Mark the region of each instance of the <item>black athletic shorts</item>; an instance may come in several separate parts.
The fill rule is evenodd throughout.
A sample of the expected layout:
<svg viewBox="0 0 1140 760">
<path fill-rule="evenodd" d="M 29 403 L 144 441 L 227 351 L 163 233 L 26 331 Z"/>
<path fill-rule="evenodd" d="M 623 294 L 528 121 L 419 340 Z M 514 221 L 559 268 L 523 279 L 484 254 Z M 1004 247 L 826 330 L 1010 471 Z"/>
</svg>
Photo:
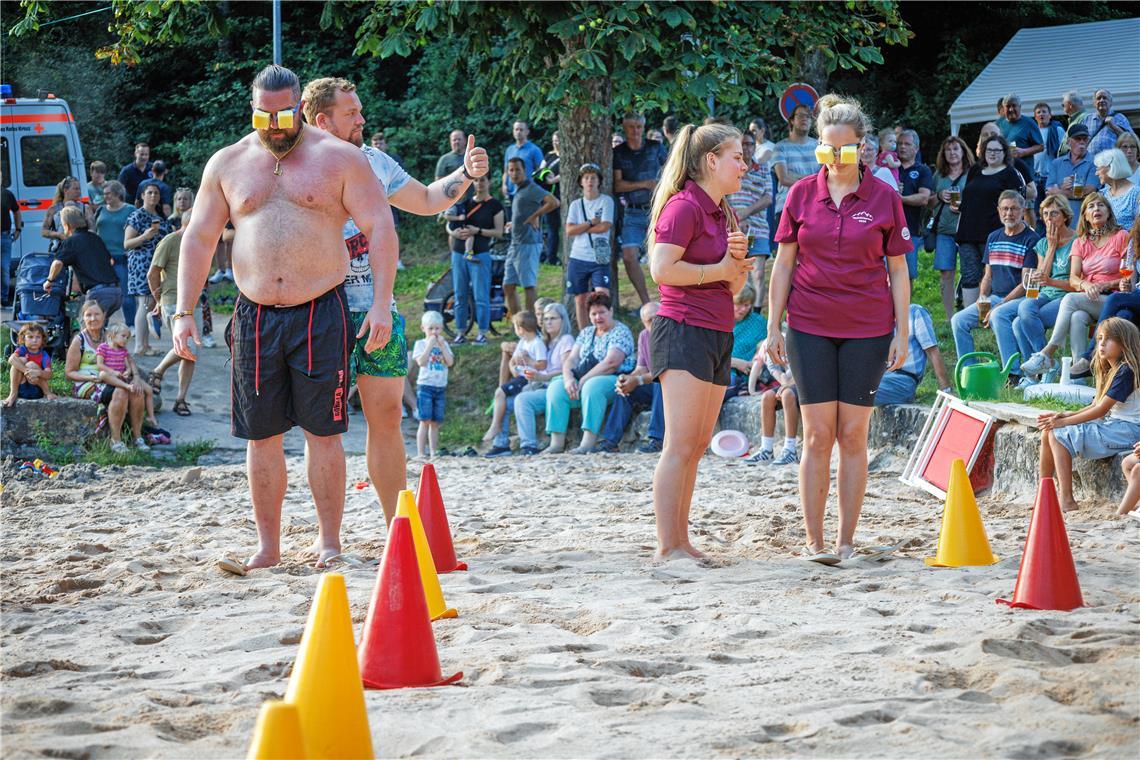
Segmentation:
<svg viewBox="0 0 1140 760">
<path fill-rule="evenodd" d="M 730 386 L 733 337 L 732 333 L 680 323 L 668 317 L 657 316 L 654 320 L 650 336 L 650 358 L 655 380 L 666 370 L 675 369 L 684 370 L 701 380 L 725 387 Z"/>
<path fill-rule="evenodd" d="M 258 305 L 239 294 L 225 337 L 231 352 L 231 430 L 235 437 L 251 440 L 265 439 L 284 433 L 296 425 L 315 435 L 328 436 L 344 433 L 347 429 L 348 356 L 351 345 L 350 320 L 342 285 L 309 302 L 286 307 Z"/>
<path fill-rule="evenodd" d="M 870 407 L 874 405 L 874 395 L 885 372 L 892 334 L 869 338 L 833 338 L 813 335 L 797 331 L 789 327 L 786 338 L 786 348 L 789 364 L 796 384 L 801 405 L 839 401 L 847 404 Z"/>
</svg>

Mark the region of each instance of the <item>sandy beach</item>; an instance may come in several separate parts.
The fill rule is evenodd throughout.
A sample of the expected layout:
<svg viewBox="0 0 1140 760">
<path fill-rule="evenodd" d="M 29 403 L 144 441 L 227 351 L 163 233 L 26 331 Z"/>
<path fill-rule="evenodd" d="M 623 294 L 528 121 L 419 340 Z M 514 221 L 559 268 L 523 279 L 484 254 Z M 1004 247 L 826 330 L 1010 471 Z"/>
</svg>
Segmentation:
<svg viewBox="0 0 1140 760">
<path fill-rule="evenodd" d="M 367 693 L 374 746 L 380 756 L 499 757 L 935 756 L 954 757 L 1134 756 L 1139 743 L 1140 525 L 1110 518 L 1107 505 L 1070 516 L 1068 528 L 1087 607 L 1070 613 L 1009 610 L 993 601 L 1012 592 L 1029 515 L 1028 500 L 980 502 L 998 565 L 936 570 L 922 564 L 936 544 L 941 504 L 896 482 L 897 459 L 882 455 L 873 466 L 859 543 L 903 545 L 893 561 L 827 569 L 792 558 L 803 540 L 793 469 L 750 466 L 709 457 L 702 465 L 693 515 L 698 542 L 716 558 L 708 567 L 687 560 L 650 568 L 653 534 L 650 485 L 654 456 L 497 460 L 446 458 L 437 464 L 459 555 L 472 569 L 440 577 L 447 600 L 461 616 L 434 624 L 444 672 L 465 671 L 461 686 Z M 254 541 L 243 468 L 239 463 L 157 471 L 72 465 L 53 481 L 10 480 L 3 495 L 3 753 L 6 758 L 243 757 L 261 701 L 283 696 L 318 576 L 298 555 L 316 534 L 300 458 L 292 456 L 284 522 L 286 564 L 245 578 L 225 576 L 211 562 L 224 551 L 249 548 Z M 386 531 L 373 493 L 351 485 L 365 477 L 363 458 L 350 456 L 344 549 L 367 561 L 381 557 Z M 367 565 L 344 568 L 358 637 L 377 570 Z"/>
</svg>

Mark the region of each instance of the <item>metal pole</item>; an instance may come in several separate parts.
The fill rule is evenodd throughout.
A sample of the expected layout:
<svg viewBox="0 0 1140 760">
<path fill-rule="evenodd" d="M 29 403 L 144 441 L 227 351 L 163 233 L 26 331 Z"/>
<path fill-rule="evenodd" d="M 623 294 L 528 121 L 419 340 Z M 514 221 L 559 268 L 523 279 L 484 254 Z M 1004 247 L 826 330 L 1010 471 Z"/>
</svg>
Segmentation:
<svg viewBox="0 0 1140 760">
<path fill-rule="evenodd" d="M 281 65 L 281 13 L 280 0 L 272 0 L 273 47 L 273 60 L 274 64 Z"/>
</svg>

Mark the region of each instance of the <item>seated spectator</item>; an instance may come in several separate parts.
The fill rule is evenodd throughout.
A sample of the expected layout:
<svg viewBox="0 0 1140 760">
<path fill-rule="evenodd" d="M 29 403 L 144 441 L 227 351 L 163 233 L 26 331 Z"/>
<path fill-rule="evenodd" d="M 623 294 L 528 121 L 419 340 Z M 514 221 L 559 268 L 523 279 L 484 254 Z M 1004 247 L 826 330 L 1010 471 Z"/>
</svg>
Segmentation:
<svg viewBox="0 0 1140 760">
<path fill-rule="evenodd" d="M 1033 276 L 1039 291 L 1036 298 L 1027 297 L 1019 302 L 1017 316 L 1012 325 L 1019 352 L 1024 361 L 1043 348 L 1046 343 L 1045 330 L 1055 324 L 1063 296 L 1075 289 L 1070 283 L 1070 256 L 1075 233 L 1070 226 L 1072 213 L 1068 202 L 1062 195 L 1049 195 L 1040 206 L 1041 218 L 1045 228 L 1045 236 L 1034 245 L 1038 264 Z M 1023 378 L 1022 384 L 1030 383 L 1029 378 Z"/>
<path fill-rule="evenodd" d="M 753 284 L 750 289 L 756 301 L 750 306 L 760 307 L 765 285 L 765 265 L 771 253 L 767 212 L 773 201 L 771 175 L 766 163 L 757 163 L 750 158 L 755 152 L 755 138 L 748 132 L 744 132 L 741 140 L 743 152 L 749 167 L 741 181 L 741 190 L 726 197 L 736 214 L 741 231 L 749 236 L 749 247 L 748 256 L 758 259 L 750 279 Z"/>
<path fill-rule="evenodd" d="M 129 384 L 132 389 L 116 388 L 100 382 L 97 355 L 98 346 L 105 342 L 105 314 L 97 301 L 89 300 L 82 305 L 80 312 L 80 321 L 83 327 L 75 336 L 68 348 L 65 366 L 65 376 L 73 382 L 73 394 L 74 398 L 91 399 L 106 407 L 109 431 L 113 448 L 122 448 L 121 436 L 124 422 L 129 413 L 130 427 L 133 441 L 141 438 L 146 405 L 142 379 L 136 375 Z"/>
<path fill-rule="evenodd" d="M 601 181 L 601 169 L 597 164 L 585 163 L 579 169 L 578 180 L 583 192 L 583 196 L 570 203 L 565 228 L 570 247 L 570 257 L 567 263 L 566 278 L 566 293 L 574 295 L 576 324 L 584 327 L 588 320 L 586 302 L 590 293 L 610 294 L 611 259 L 613 246 L 612 235 L 615 212 L 613 197 L 600 193 Z"/>
<path fill-rule="evenodd" d="M 483 437 L 484 442 L 493 441 L 493 447 L 486 453 L 485 457 L 496 457 L 510 454 L 509 435 L 509 423 L 505 419 L 508 403 L 513 404 L 513 399 L 531 382 L 525 370 L 543 371 L 547 364 L 547 345 L 540 335 L 538 322 L 533 313 L 524 310 L 512 316 L 511 321 L 518 340 L 509 362 L 510 379 L 496 389 L 493 402 L 493 415 L 491 425 Z"/>
<path fill-rule="evenodd" d="M 626 325 L 614 321 L 610 297 L 596 292 L 588 297 L 589 325 L 581 330 L 564 365 L 561 379 L 551 383 L 547 390 L 546 429 L 552 440 L 545 453 L 555 454 L 564 452 L 570 410 L 580 406 L 582 410 L 582 441 L 574 453 L 588 453 L 595 445 L 603 424 L 606 407 L 615 394 L 617 376 L 632 371 L 636 357 L 632 333 Z"/>
<path fill-rule="evenodd" d="M 873 403 L 877 406 L 896 404 L 913 403 L 917 389 L 922 380 L 928 360 L 933 367 L 939 388 L 945 392 L 953 392 L 953 386 L 939 348 L 930 314 L 923 306 L 911 303 L 909 313 L 909 348 L 906 361 L 900 369 L 884 373 Z"/>
<path fill-rule="evenodd" d="M 50 355 L 44 348 L 47 337 L 44 327 L 38 323 L 32 322 L 23 325 L 18 332 L 16 341 L 17 347 L 8 360 L 11 369 L 10 380 L 10 393 L 3 403 L 4 408 L 12 408 L 18 399 L 45 399 L 52 400 L 57 398 L 50 388 L 50 380 L 52 376 L 52 367 Z"/>
<path fill-rule="evenodd" d="M 514 409 L 520 440 L 520 454 L 531 455 L 539 453 L 536 429 L 536 416 L 545 411 L 548 382 L 561 379 L 564 366 L 574 345 L 569 315 L 561 303 L 551 302 L 542 309 L 542 324 L 543 336 L 547 346 L 547 365 L 545 370 L 524 370 L 530 380 L 529 384 L 514 400 Z"/>
<path fill-rule="evenodd" d="M 1140 462 L 1140 440 L 1133 447 L 1132 452 L 1122 460 L 1121 466 L 1126 485 L 1126 490 L 1116 514 L 1122 516 L 1132 512 L 1140 501 L 1140 467 L 1136 467 Z"/>
<path fill-rule="evenodd" d="M 1062 511 L 1074 511 L 1078 506 L 1073 494 L 1072 481 L 1073 458 L 1079 456 L 1092 460 L 1108 458 L 1133 449 L 1140 438 L 1140 394 L 1136 391 L 1140 382 L 1140 330 L 1127 320 L 1112 318 L 1103 323 L 1096 332 L 1098 350 L 1093 369 L 1096 382 L 1096 393 L 1092 403 L 1077 411 L 1044 413 L 1038 417 L 1038 425 L 1042 432 L 1039 474 L 1041 478 L 1055 478 Z"/>
<path fill-rule="evenodd" d="M 765 317 L 753 309 L 756 297 L 752 286 L 746 283 L 735 296 L 733 304 L 734 311 L 733 342 L 731 360 L 731 376 L 730 383 L 725 393 L 725 401 L 748 392 L 748 382 L 753 366 L 753 360 L 759 345 L 767 336 L 768 323 Z"/>
<path fill-rule="evenodd" d="M 1138 274 L 1133 270 L 1131 277 L 1123 278 L 1120 284 L 1120 292 L 1110 293 L 1104 300 L 1098 320 L 1098 330 L 1101 323 L 1112 317 L 1117 317 L 1128 320 L 1140 327 L 1140 293 L 1137 289 Z M 1129 263 L 1135 271 L 1137 252 L 1140 252 L 1140 224 L 1134 224 L 1121 266 L 1124 270 Z M 1071 372 L 1072 376 L 1079 377 L 1088 373 L 1096 346 L 1092 343 L 1082 357 L 1074 360 Z"/>
<path fill-rule="evenodd" d="M 96 348 L 96 362 L 99 382 L 105 386 L 123 390 L 130 393 L 141 393 L 144 398 L 147 421 L 153 426 L 157 426 L 152 389 L 147 385 L 133 382 L 141 373 L 130 354 L 127 344 L 131 336 L 131 328 L 123 323 L 117 323 L 108 326 L 105 331 L 105 341 Z M 112 443 L 111 450 L 117 453 L 126 453 L 128 447 L 120 441 Z M 135 447 L 146 452 L 149 448 L 143 437 L 139 436 L 134 441 Z"/>
<path fill-rule="evenodd" d="M 1129 179 L 1133 184 L 1140 185 L 1140 141 L 1134 133 L 1127 132 L 1120 135 L 1117 140 L 1115 147 L 1123 152 L 1131 169 L 1131 173 Z"/>
<path fill-rule="evenodd" d="M 1069 126 L 1068 134 L 1070 150 L 1068 154 L 1057 158 L 1051 163 L 1046 181 L 1048 195 L 1061 195 L 1068 199 L 1071 207 L 1074 224 L 1078 221 L 1081 202 L 1086 193 L 1095 189 L 1098 185 L 1094 165 L 1088 153 L 1089 138 L 1088 131 L 1082 123 Z"/>
<path fill-rule="evenodd" d="M 1095 154 L 1094 163 L 1097 177 L 1104 189 L 1104 194 L 1112 208 L 1115 218 L 1122 229 L 1130 231 L 1135 222 L 1140 202 L 1140 188 L 1129 179 L 1132 172 L 1124 152 L 1114 148 Z"/>
<path fill-rule="evenodd" d="M 751 395 L 761 395 L 761 442 L 759 451 L 746 459 L 747 463 L 772 463 L 778 465 L 786 465 L 798 462 L 796 443 L 799 419 L 798 391 L 790 368 L 784 364 L 778 364 L 768 357 L 766 349 L 761 348 L 749 376 L 748 389 Z M 777 460 L 774 453 L 777 406 L 784 410 L 785 439 L 781 454 Z M 762 367 L 773 380 L 766 388 L 760 386 Z"/>
<path fill-rule="evenodd" d="M 56 280 L 66 267 L 71 267 L 76 274 L 81 291 L 91 300 L 97 300 L 108 319 L 122 306 L 123 297 L 117 274 L 112 265 L 112 258 L 101 238 L 88 230 L 88 220 L 79 208 L 72 206 L 63 208 L 61 215 L 63 237 L 61 245 L 57 248 L 46 280 L 43 285 L 45 291 L 50 293 Z"/>
<path fill-rule="evenodd" d="M 1019 302 L 1026 292 L 1022 284 L 1023 269 L 1034 269 L 1037 263 L 1034 247 L 1039 236 L 1024 223 L 1025 199 L 1015 190 L 1005 190 L 999 197 L 998 208 L 1003 227 L 991 233 L 987 240 L 983 260 L 985 266 L 978 302 L 956 313 L 951 321 L 957 355 L 961 357 L 975 351 L 972 330 L 980 325 L 994 330 L 1003 364 L 1018 350 L 1011 323 L 1016 318 Z M 1013 375 L 1019 372 L 1015 361 Z"/>
<path fill-rule="evenodd" d="M 1075 291 L 1064 296 L 1050 342 L 1022 365 L 1023 374 L 1037 376 L 1050 369 L 1054 363 L 1054 355 L 1068 336 L 1072 357 L 1077 358 L 1084 354 L 1088 342 L 1087 325 L 1099 316 L 1103 295 L 1117 290 L 1121 284 L 1120 264 L 1129 242 L 1127 233 L 1117 224 L 1110 205 L 1103 195 L 1095 192 L 1085 197 L 1077 230 L 1077 238 L 1072 247 L 1070 282 Z M 1085 328 L 1070 326 L 1074 316 L 1081 313 L 1085 315 Z"/>
<path fill-rule="evenodd" d="M 616 392 L 607 415 L 601 439 L 593 449 L 593 453 L 614 453 L 618 451 L 626 427 L 633 415 L 635 405 L 653 409 L 654 404 L 660 407 L 660 384 L 654 382 L 649 346 L 652 324 L 660 305 L 658 301 L 652 300 L 641 307 L 639 314 L 644 328 L 638 336 L 637 366 L 628 374 L 619 375 L 617 379 Z M 663 441 L 663 408 L 657 417 L 651 417 L 647 438 Z"/>
</svg>

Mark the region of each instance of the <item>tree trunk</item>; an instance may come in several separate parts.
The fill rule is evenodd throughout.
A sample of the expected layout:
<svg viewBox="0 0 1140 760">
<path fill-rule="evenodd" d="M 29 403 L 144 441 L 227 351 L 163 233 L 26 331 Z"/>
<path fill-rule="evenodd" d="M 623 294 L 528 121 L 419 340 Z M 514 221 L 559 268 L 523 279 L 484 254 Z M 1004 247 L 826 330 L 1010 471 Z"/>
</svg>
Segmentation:
<svg viewBox="0 0 1140 760">
<path fill-rule="evenodd" d="M 583 83 L 590 96 L 587 102 L 560 111 L 558 122 L 561 162 L 562 230 L 564 235 L 570 205 L 582 195 L 578 182 L 578 168 L 585 163 L 595 163 L 602 169 L 602 192 L 613 196 L 612 183 L 612 157 L 611 124 L 612 89 L 609 78 L 595 78 Z M 565 292 L 565 272 L 570 256 L 569 242 L 564 237 L 562 246 L 563 286 L 563 301 L 570 315 L 574 316 L 573 298 Z M 611 285 L 615 306 L 617 301 L 617 283 L 616 277 Z"/>
<path fill-rule="evenodd" d="M 799 80 L 813 86 L 821 97 L 827 92 L 827 83 L 828 77 L 825 59 L 819 48 L 805 52 L 801 59 L 801 68 Z"/>
</svg>

